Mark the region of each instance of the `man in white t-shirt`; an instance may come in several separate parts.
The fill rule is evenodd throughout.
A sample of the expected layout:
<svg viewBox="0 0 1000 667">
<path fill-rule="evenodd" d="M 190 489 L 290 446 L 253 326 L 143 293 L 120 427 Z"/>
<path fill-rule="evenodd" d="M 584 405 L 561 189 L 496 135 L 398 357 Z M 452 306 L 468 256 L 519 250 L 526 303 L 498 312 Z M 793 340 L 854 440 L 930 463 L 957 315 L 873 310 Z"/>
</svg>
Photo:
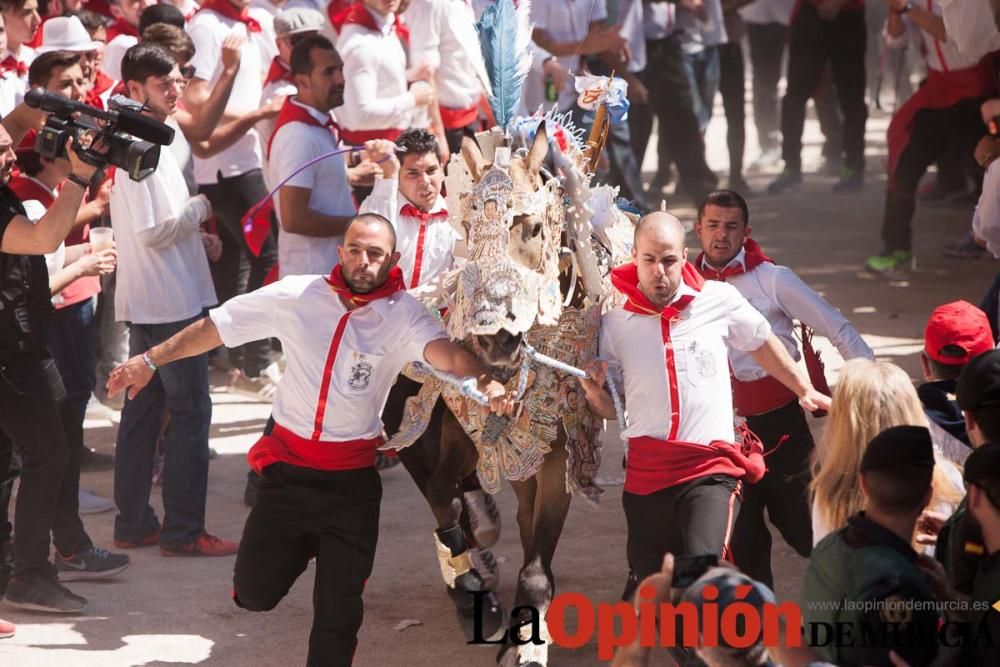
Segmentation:
<svg viewBox="0 0 1000 667">
<path fill-rule="evenodd" d="M 291 73 L 297 87 L 297 94 L 286 99 L 268 146 L 270 181 L 276 185 L 287 180 L 275 196 L 275 207 L 280 225 L 279 268 L 282 276 L 302 274 L 326 274 L 338 261 L 338 247 L 342 244 L 344 230 L 356 212 L 347 175 L 347 164 L 343 155 L 328 157 L 299 172 L 302 166 L 319 157 L 337 150 L 339 139 L 330 111 L 343 102 L 344 81 L 342 61 L 328 39 L 320 35 L 313 35 L 299 42 L 291 52 Z"/>
<path fill-rule="evenodd" d="M 126 51 L 133 46 L 138 43 L 140 35 L 140 17 L 144 10 L 157 4 L 154 0 L 110 0 L 109 9 L 116 20 L 107 29 L 106 38 L 107 42 L 101 67 L 107 76 L 114 80 L 121 80 L 121 61 Z"/>
<path fill-rule="evenodd" d="M 242 216 L 268 193 L 263 180 L 260 145 L 256 130 L 251 129 L 228 148 L 213 156 L 194 159 L 195 179 L 201 193 L 207 196 L 212 205 L 223 245 L 222 257 L 213 267 L 213 277 L 220 302 L 261 286 L 277 260 L 276 238 L 273 233 L 267 234 L 259 245 L 249 246 L 241 222 Z M 228 120 L 254 113 L 259 109 L 262 91 L 262 62 L 262 54 L 271 47 L 263 27 L 271 21 L 270 15 L 259 8 L 248 7 L 248 0 L 208 0 L 188 23 L 188 30 L 197 51 L 189 64 L 194 67 L 194 74 L 184 95 L 185 107 L 193 114 L 199 114 L 222 72 L 220 53 L 223 42 L 234 31 L 249 38 L 242 48 L 241 62 L 223 118 Z M 266 396 L 273 393 L 274 365 L 271 369 L 270 341 L 257 341 L 230 351 L 231 366 L 242 371 L 236 386 Z M 241 268 L 242 262 L 249 262 L 249 277 Z"/>
<path fill-rule="evenodd" d="M 601 361 L 590 364 L 591 377 L 580 381 L 589 404 L 596 413 L 611 420 L 617 416 L 612 398 L 603 387 L 611 364 L 620 368 L 628 425 L 623 434 L 629 445 L 623 504 L 628 525 L 628 560 L 639 581 L 660 569 L 664 554 L 727 556 L 744 480 L 758 481 L 765 471 L 759 443 L 737 442 L 727 354 L 728 347 L 744 351 L 773 376 L 792 390 L 806 409 L 829 408 L 830 400 L 817 392 L 803 377 L 764 317 L 730 285 L 714 281 L 704 282 L 688 261 L 683 225 L 672 215 L 660 211 L 644 217 L 636 228 L 632 262 L 612 271 L 612 284 L 628 298 L 624 306 L 603 315 L 600 336 Z"/>
<path fill-rule="evenodd" d="M 161 553 L 167 556 L 225 556 L 236 552 L 236 545 L 208 534 L 204 527 L 208 469 L 208 439 L 212 408 L 209 392 L 207 355 L 201 354 L 162 370 L 145 393 L 124 403 L 115 457 L 115 499 L 119 512 L 115 520 L 114 541 L 120 549 L 159 544 Z M 189 197 L 184 178 L 170 150 L 163 150 L 155 173 L 137 183 L 121 170 L 116 171 L 111 198 L 111 214 L 120 256 L 116 303 L 116 319 L 130 323 L 130 355 L 140 355 L 199 318 L 216 300 L 199 225 L 213 213 L 204 196 Z M 173 58 L 157 46 L 139 44 L 127 51 L 121 67 L 130 98 L 145 103 L 150 116 L 162 122 L 175 111 L 185 82 Z M 171 418 L 165 434 L 165 460 L 163 484 L 164 514 L 162 526 L 149 502 L 155 451 L 167 409 Z"/>
<path fill-rule="evenodd" d="M 475 357 L 458 344 L 448 340 L 441 325 L 416 299 L 405 293 L 391 224 L 381 216 L 363 213 L 349 224 L 334 271 L 328 276 L 292 276 L 230 301 L 140 358 L 133 358 L 113 373 L 110 389 L 141 397 L 153 376 L 148 365 L 168 368 L 188 357 L 200 355 L 223 342 L 230 345 L 263 337 L 279 337 L 288 360 L 264 435 L 248 453 L 248 462 L 263 477 L 257 499 L 246 523 L 235 568 L 233 598 L 237 606 L 254 611 L 273 610 L 315 556 L 314 614 L 307 661 L 310 665 L 351 665 L 363 613 L 362 593 L 375 557 L 382 487 L 374 463 L 383 428 L 379 413 L 391 385 L 406 363 L 418 360 L 451 374 L 476 377 L 494 412 L 511 414 L 515 399 Z"/>
</svg>

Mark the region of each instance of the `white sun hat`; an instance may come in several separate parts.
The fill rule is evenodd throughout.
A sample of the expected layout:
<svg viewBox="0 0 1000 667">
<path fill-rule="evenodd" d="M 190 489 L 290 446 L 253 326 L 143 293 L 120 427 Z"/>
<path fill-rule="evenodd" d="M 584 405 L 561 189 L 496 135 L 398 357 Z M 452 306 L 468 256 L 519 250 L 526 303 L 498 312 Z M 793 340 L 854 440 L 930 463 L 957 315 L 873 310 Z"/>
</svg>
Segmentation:
<svg viewBox="0 0 1000 667">
<path fill-rule="evenodd" d="M 45 21 L 42 27 L 42 44 L 36 50 L 37 54 L 55 51 L 86 52 L 97 50 L 103 46 L 102 42 L 92 40 L 88 32 L 78 17 L 72 16 L 70 17 L 55 17 Z"/>
</svg>

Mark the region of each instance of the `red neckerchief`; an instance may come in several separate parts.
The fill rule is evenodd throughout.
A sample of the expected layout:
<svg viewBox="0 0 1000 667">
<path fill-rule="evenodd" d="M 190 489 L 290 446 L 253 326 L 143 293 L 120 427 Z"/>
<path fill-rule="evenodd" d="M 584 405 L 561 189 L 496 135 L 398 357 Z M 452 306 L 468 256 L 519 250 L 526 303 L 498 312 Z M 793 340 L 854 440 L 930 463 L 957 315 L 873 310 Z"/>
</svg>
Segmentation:
<svg viewBox="0 0 1000 667">
<path fill-rule="evenodd" d="M 612 285 L 628 298 L 624 307 L 626 311 L 649 315 L 658 315 L 663 319 L 668 322 L 680 314 L 694 299 L 694 295 L 683 295 L 673 303 L 662 308 L 657 308 L 640 289 L 638 282 L 637 266 L 631 262 L 617 267 L 612 271 L 611 276 Z M 684 283 L 696 291 L 700 291 L 705 282 L 690 263 L 685 263 L 682 273 Z"/>
<path fill-rule="evenodd" d="M 331 2 L 327 9 L 332 24 L 340 33 L 344 26 L 353 24 L 361 26 L 379 34 L 382 30 L 377 24 L 373 15 L 361 1 L 353 3 L 345 9 L 338 9 L 334 6 L 339 3 Z M 395 14 L 392 29 L 405 47 L 409 43 L 409 30 L 400 16 Z"/>
<path fill-rule="evenodd" d="M 273 59 L 269 68 L 263 85 L 266 86 L 270 83 L 278 81 L 284 81 L 293 82 L 291 73 L 288 67 L 284 65 L 276 55 Z"/>
<path fill-rule="evenodd" d="M 107 28 L 107 41 L 109 42 L 116 37 L 120 35 L 133 36 L 131 37 L 139 38 L 140 34 L 137 27 L 132 25 L 122 18 L 118 18 L 112 25 Z"/>
<path fill-rule="evenodd" d="M 291 95 L 285 99 L 276 119 L 274 127 L 271 136 L 268 140 L 267 153 L 268 159 L 270 159 L 271 147 L 274 137 L 283 125 L 293 122 L 300 122 L 317 127 L 326 127 L 330 129 L 334 136 L 335 143 L 338 141 L 340 129 L 330 116 L 325 123 L 319 121 L 305 109 L 297 104 L 293 103 Z"/>
<path fill-rule="evenodd" d="M 438 211 L 432 212 L 425 212 L 421 211 L 411 203 L 407 203 L 400 209 L 400 214 L 418 219 L 422 222 L 432 221 L 436 219 L 447 218 L 449 214 L 447 210 L 442 208 Z"/>
<path fill-rule="evenodd" d="M 17 59 L 13 55 L 9 55 L 0 62 L 0 72 L 4 72 L 11 71 L 15 72 L 18 77 L 22 77 L 27 76 L 29 68 L 26 64 Z"/>
<path fill-rule="evenodd" d="M 93 86 L 86 96 L 86 103 L 104 110 L 104 103 L 100 96 L 116 85 L 116 81 L 107 76 L 103 71 L 98 70 Z"/>
<path fill-rule="evenodd" d="M 705 261 L 704 252 L 700 253 L 695 262 L 695 267 L 705 279 L 723 281 L 732 276 L 751 271 L 763 263 L 774 263 L 772 259 L 765 255 L 755 240 L 749 237 L 744 240 L 743 248 L 744 252 L 744 260 L 742 264 L 738 263 L 728 266 L 720 271 L 709 265 Z"/>
<path fill-rule="evenodd" d="M 379 299 L 388 297 L 395 293 L 406 289 L 402 276 L 402 272 L 398 266 L 392 268 L 385 283 L 371 292 L 363 294 L 355 294 L 347 284 L 343 277 L 341 265 L 337 264 L 333 269 L 327 281 L 333 290 L 344 300 L 357 307 L 363 306 Z"/>
<path fill-rule="evenodd" d="M 261 31 L 261 24 L 256 20 L 249 16 L 249 8 L 245 7 L 241 10 L 237 9 L 227 0 L 206 0 L 202 5 L 199 11 L 210 10 L 215 12 L 226 18 L 242 23 L 246 26 L 248 33 L 255 33 Z"/>
<path fill-rule="evenodd" d="M 409 284 L 409 288 L 412 289 L 418 286 L 421 274 L 425 236 L 428 223 L 436 219 L 448 217 L 448 211 L 442 208 L 438 211 L 432 212 L 425 212 L 421 211 L 411 203 L 407 203 L 400 209 L 400 214 L 418 219 L 420 224 L 415 255 L 413 272 Z"/>
</svg>

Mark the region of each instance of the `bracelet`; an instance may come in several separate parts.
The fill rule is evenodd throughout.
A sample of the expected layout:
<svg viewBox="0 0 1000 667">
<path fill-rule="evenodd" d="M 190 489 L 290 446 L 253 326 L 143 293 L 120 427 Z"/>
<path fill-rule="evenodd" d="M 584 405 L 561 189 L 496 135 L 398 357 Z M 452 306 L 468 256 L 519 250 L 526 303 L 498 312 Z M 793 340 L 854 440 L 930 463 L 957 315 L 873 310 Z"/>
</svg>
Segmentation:
<svg viewBox="0 0 1000 667">
<path fill-rule="evenodd" d="M 141 358 L 150 370 L 154 371 L 154 372 L 158 370 L 158 366 L 153 362 L 150 356 L 148 351 L 142 353 Z"/>
<path fill-rule="evenodd" d="M 91 184 L 90 181 L 83 178 L 72 172 L 67 176 L 68 180 L 81 187 L 85 189 L 89 188 Z"/>
</svg>

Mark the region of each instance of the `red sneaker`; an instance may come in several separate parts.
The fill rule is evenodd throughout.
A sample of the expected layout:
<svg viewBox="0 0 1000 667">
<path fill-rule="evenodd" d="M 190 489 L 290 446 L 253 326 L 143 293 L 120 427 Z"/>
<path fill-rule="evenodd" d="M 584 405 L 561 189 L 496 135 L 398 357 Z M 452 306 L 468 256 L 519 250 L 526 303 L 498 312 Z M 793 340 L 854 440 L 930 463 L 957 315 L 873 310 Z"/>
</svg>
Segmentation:
<svg viewBox="0 0 1000 667">
<path fill-rule="evenodd" d="M 114 546 L 119 549 L 129 549 L 156 545 L 159 541 L 160 529 L 158 529 L 138 540 L 124 540 L 114 539 L 113 542 Z"/>
<path fill-rule="evenodd" d="M 0 618 L 0 639 L 4 638 L 8 638 L 14 636 L 15 632 L 15 627 L 13 624 L 6 621 Z"/>
<path fill-rule="evenodd" d="M 236 542 L 224 540 L 205 532 L 201 537 L 189 544 L 173 547 L 160 546 L 161 556 L 201 556 L 216 557 L 237 554 L 238 546 Z"/>
</svg>

